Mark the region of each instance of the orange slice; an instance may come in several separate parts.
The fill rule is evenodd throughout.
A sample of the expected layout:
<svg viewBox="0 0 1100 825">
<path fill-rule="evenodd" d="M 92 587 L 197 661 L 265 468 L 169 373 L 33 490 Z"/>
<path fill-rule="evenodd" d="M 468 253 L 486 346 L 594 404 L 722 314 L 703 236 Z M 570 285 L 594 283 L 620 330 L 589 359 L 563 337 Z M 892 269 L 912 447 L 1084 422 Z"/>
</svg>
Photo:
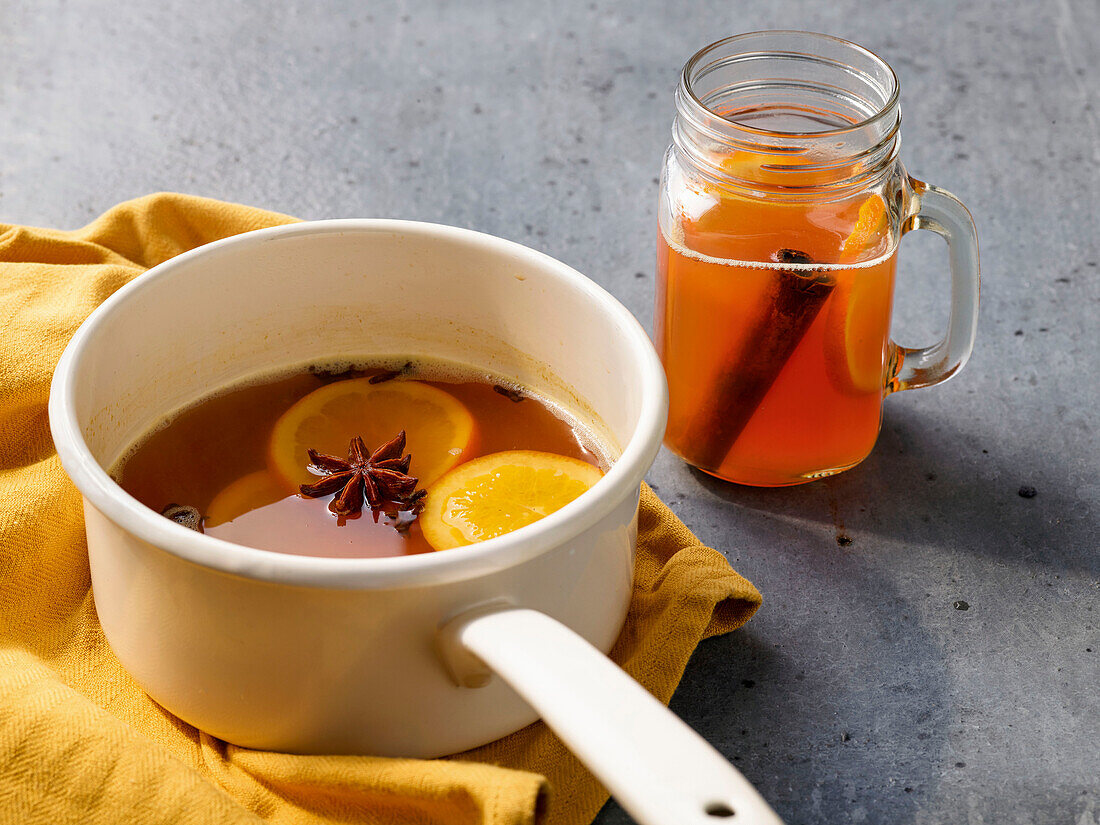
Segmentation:
<svg viewBox="0 0 1100 825">
<path fill-rule="evenodd" d="M 830 376 L 841 389 L 858 395 L 883 391 L 885 347 L 890 315 L 891 281 L 885 264 L 837 272 L 837 285 L 831 297 L 825 340 L 825 360 Z M 887 223 L 887 210 L 883 200 L 878 194 L 868 197 L 860 206 L 856 223 L 841 247 L 840 263 L 857 262 L 868 249 L 878 245 Z"/>
<path fill-rule="evenodd" d="M 774 171 L 786 167 L 807 165 L 808 159 L 804 153 L 756 152 L 745 150 L 737 150 L 725 155 L 720 164 L 721 168 L 728 174 L 738 179 L 779 184 L 790 181 L 793 174 Z M 810 171 L 792 173 L 798 175 L 796 182 L 802 185 L 812 184 L 817 180 Z"/>
<path fill-rule="evenodd" d="M 246 475 L 233 482 L 216 495 L 208 507 L 204 520 L 204 526 L 213 527 L 228 522 L 247 512 L 262 507 L 280 500 L 287 496 L 286 486 L 264 469 Z"/>
<path fill-rule="evenodd" d="M 885 274 L 876 268 L 841 274 L 847 283 L 845 290 L 836 289 L 830 299 L 840 301 L 831 308 L 827 323 L 825 360 L 830 376 L 841 389 L 857 395 L 882 392 L 884 385 L 885 346 L 889 320 L 890 283 Z"/>
<path fill-rule="evenodd" d="M 867 198 L 860 206 L 856 223 L 853 229 L 842 244 L 839 260 L 843 264 L 857 261 L 867 249 L 878 245 L 879 239 L 886 229 L 887 211 L 883 199 L 877 194 Z"/>
<path fill-rule="evenodd" d="M 339 381 L 320 388 L 300 399 L 278 419 L 273 429 L 268 452 L 269 468 L 290 490 L 317 479 L 307 468 L 309 448 L 340 457 L 346 456 L 350 439 L 360 435 L 371 451 L 404 429 L 407 435 L 407 451 L 412 455 L 411 474 L 419 479 L 422 487 L 430 484 L 468 456 L 474 432 L 474 421 L 466 407 L 448 392 L 420 382 L 395 380 L 374 384 L 364 378 Z"/>
<path fill-rule="evenodd" d="M 428 489 L 419 523 L 424 536 L 436 550 L 452 549 L 505 534 L 530 524 L 554 512 L 575 499 L 595 484 L 603 475 L 599 468 L 577 459 L 545 452 L 517 450 L 495 453 L 472 460 L 449 472 Z"/>
</svg>

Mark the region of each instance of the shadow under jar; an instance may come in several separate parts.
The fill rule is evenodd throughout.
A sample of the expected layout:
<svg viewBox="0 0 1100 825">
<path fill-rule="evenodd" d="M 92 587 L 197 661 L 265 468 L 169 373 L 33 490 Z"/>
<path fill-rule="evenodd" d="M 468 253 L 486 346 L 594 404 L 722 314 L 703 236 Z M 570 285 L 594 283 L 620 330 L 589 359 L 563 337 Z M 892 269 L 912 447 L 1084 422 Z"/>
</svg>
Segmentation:
<svg viewBox="0 0 1100 825">
<path fill-rule="evenodd" d="M 832 475 L 856 465 L 870 453 L 879 431 L 883 398 L 894 391 L 936 384 L 956 373 L 970 356 L 976 328 L 979 279 L 976 234 L 969 213 L 953 195 L 909 177 L 898 158 L 900 117 L 897 77 L 886 63 L 863 48 L 837 38 L 802 32 L 759 32 L 729 38 L 702 49 L 685 66 L 677 92 L 673 140 L 665 156 L 660 193 L 655 338 L 670 386 L 670 416 L 664 444 L 689 463 L 724 480 L 759 486 L 784 486 Z M 897 248 L 901 235 L 913 228 L 931 229 L 947 239 L 952 269 L 952 308 L 948 334 L 933 346 L 908 350 L 889 340 Z"/>
</svg>

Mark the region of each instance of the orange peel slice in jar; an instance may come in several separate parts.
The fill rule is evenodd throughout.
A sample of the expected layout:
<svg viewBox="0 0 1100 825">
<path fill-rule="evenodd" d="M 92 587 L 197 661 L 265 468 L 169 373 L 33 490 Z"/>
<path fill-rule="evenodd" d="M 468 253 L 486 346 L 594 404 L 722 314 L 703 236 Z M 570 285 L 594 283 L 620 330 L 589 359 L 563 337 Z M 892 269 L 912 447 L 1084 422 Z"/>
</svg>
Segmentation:
<svg viewBox="0 0 1100 825">
<path fill-rule="evenodd" d="M 885 345 L 889 324 L 892 293 L 890 280 L 857 270 L 840 279 L 831 299 L 825 339 L 825 361 L 831 377 L 844 390 L 856 394 L 881 392 L 884 385 Z M 873 194 L 861 203 L 855 224 L 841 246 L 839 263 L 856 263 L 877 245 L 887 226 L 888 212 L 881 195 Z"/>
</svg>

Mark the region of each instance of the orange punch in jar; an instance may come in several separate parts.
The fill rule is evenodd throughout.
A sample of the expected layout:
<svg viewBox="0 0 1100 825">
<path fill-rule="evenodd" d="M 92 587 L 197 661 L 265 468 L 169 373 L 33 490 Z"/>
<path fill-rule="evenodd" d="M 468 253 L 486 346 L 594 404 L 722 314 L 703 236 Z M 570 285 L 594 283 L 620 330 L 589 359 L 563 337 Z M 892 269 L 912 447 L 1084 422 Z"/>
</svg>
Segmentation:
<svg viewBox="0 0 1100 825">
<path fill-rule="evenodd" d="M 730 38 L 703 49 L 686 66 L 678 89 L 672 145 L 666 154 L 660 192 L 655 338 L 669 382 L 670 412 L 665 445 L 693 465 L 725 480 L 760 486 L 794 485 L 849 469 L 869 455 L 879 431 L 883 398 L 892 391 L 937 383 L 957 371 L 971 353 L 976 322 L 978 278 L 976 238 L 969 212 L 951 195 L 908 177 L 898 159 L 900 114 L 896 76 L 883 61 L 852 43 L 830 37 L 798 32 L 762 32 Z M 930 347 L 910 351 L 889 341 L 898 240 L 908 228 L 930 228 L 945 236 L 952 248 L 953 296 L 951 327 L 945 339 Z"/>
</svg>

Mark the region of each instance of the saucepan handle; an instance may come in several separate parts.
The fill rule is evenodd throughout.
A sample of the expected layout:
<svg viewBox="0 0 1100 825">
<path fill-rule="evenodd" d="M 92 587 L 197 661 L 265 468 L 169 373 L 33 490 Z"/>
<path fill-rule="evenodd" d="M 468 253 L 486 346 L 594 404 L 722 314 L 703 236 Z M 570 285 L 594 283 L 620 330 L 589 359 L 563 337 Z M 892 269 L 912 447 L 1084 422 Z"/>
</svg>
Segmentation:
<svg viewBox="0 0 1100 825">
<path fill-rule="evenodd" d="M 713 825 L 725 821 L 756 825 L 783 825 L 779 818 L 746 779 L 722 755 L 590 643 L 559 622 L 533 609 L 492 606 L 458 616 L 442 629 L 440 639 L 443 658 L 459 684 L 470 687 L 484 685 L 493 671 L 522 696 L 640 825 Z"/>
</svg>

